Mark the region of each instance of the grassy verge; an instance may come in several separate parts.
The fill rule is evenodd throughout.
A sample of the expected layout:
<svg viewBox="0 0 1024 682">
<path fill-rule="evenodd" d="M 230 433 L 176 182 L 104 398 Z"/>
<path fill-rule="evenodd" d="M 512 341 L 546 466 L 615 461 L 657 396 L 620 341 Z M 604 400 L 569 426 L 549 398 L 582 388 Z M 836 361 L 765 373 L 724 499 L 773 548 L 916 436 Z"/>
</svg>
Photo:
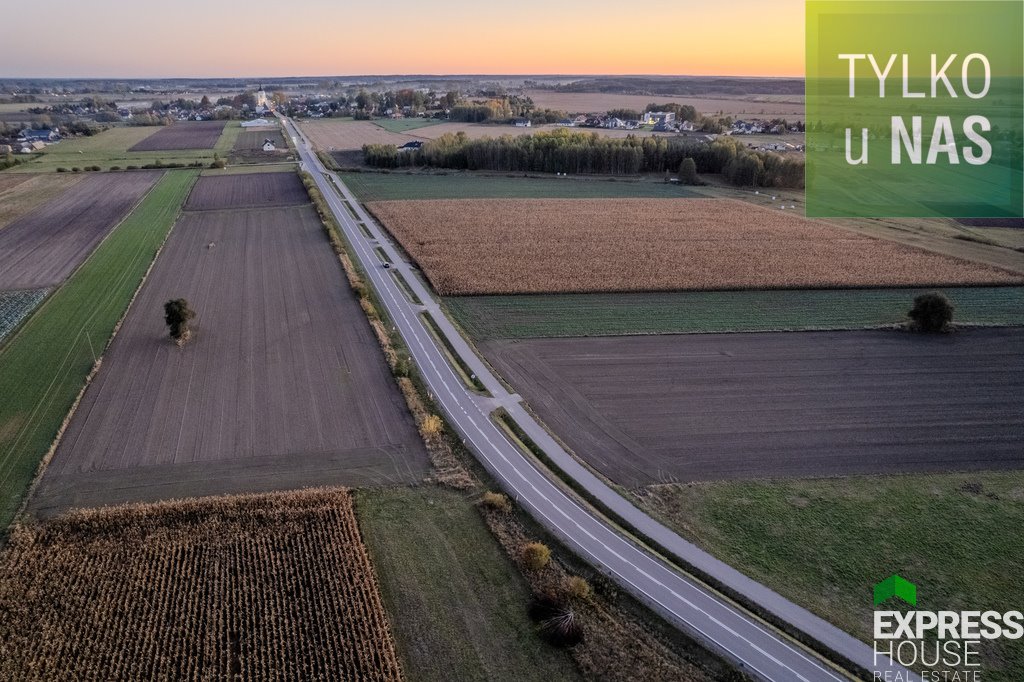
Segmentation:
<svg viewBox="0 0 1024 682">
<path fill-rule="evenodd" d="M 569 655 L 544 643 L 535 634 L 524 609 L 529 597 L 528 587 L 492 537 L 474 504 L 463 494 L 433 486 L 356 492 L 357 516 L 377 574 L 408 680 L 486 679 L 491 680 L 538 680 L 580 678 Z"/>
<path fill-rule="evenodd" d="M 445 304 L 458 323 L 475 339 L 624 335 L 629 334 L 693 333 L 869 328 L 903 323 L 914 297 L 924 289 L 862 289 L 854 290 L 799 290 L 694 292 L 446 297 Z M 942 289 L 956 305 L 955 320 L 961 324 L 990 325 L 1024 325 L 1024 287 L 965 287 Z"/>
<path fill-rule="evenodd" d="M 642 490 L 642 505 L 724 561 L 864 640 L 871 641 L 873 584 L 896 572 L 918 585 L 919 608 L 930 610 L 1017 610 L 1024 602 L 1024 537 L 1018 530 L 1024 523 L 1024 472 L 855 477 L 811 480 L 738 482 L 658 486 Z M 981 643 L 984 679 L 994 682 L 1016 680 L 1024 664 L 1024 648 L 1017 642 L 1001 640 Z"/>
<path fill-rule="evenodd" d="M 389 173 L 371 172 L 343 172 L 338 175 L 361 201 L 404 199 L 463 198 L 572 198 L 631 197 L 676 198 L 701 196 L 696 190 L 654 181 L 562 178 L 556 177 L 489 176 L 466 173 L 435 174 L 394 172 Z"/>
<path fill-rule="evenodd" d="M 397 270 L 393 270 L 391 274 L 394 278 L 408 301 L 414 305 L 423 305 L 421 300 L 406 280 L 404 276 Z"/>
<path fill-rule="evenodd" d="M 31 317 L 0 351 L 0 526 L 6 528 L 19 507 L 37 469 L 95 363 L 100 356 L 156 254 L 165 239 L 197 174 L 193 171 L 171 171 L 161 179 L 133 212 L 112 232 L 78 271 Z"/>
<path fill-rule="evenodd" d="M 431 334 L 440 344 L 449 362 L 459 375 L 465 385 L 473 390 L 484 394 L 488 394 L 486 387 L 456 351 L 447 337 L 438 326 L 431 313 L 425 311 L 421 316 Z"/>
</svg>

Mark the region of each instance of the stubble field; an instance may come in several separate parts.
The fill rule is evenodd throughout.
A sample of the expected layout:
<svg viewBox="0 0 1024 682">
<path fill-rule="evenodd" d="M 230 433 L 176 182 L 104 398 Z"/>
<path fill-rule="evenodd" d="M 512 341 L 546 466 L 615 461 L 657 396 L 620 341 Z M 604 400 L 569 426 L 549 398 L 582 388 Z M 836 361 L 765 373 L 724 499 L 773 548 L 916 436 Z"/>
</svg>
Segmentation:
<svg viewBox="0 0 1024 682">
<path fill-rule="evenodd" d="M 429 468 L 424 447 L 367 322 L 325 238 L 316 212 L 308 205 L 257 210 L 187 211 L 179 220 L 82 401 L 30 503 L 32 509 L 47 515 L 69 507 L 213 494 L 288 489 L 314 484 L 365 485 L 417 482 Z M 196 312 L 192 340 L 181 349 L 169 341 L 161 307 L 166 300 L 184 296 Z M 199 178 L 225 193 L 221 205 L 241 194 L 238 190 L 263 174 Z"/>
<path fill-rule="evenodd" d="M 55 198 L 0 230 L 0 290 L 38 288 L 59 284 L 90 254 L 112 228 L 125 217 L 162 175 L 160 171 L 89 175 Z"/>
<path fill-rule="evenodd" d="M 374 572 L 361 539 L 349 495 L 345 490 L 320 491 L 206 500 L 81 512 L 40 525 L 16 526 L 0 563 L 0 673 L 3 679 L 114 679 L 247 680 L 294 679 L 400 680 L 402 676 Z"/>
<path fill-rule="evenodd" d="M 313 121 L 302 121 L 301 130 L 317 148 L 326 151 L 336 150 L 347 151 L 360 150 L 364 144 L 394 144 L 400 146 L 415 138 L 405 134 L 388 131 L 371 121 L 359 121 L 335 119 L 325 119 Z"/>
<path fill-rule="evenodd" d="M 0 175 L 0 230 L 40 206 L 57 197 L 67 189 L 87 177 L 83 175 L 61 174 L 16 174 L 6 173 Z"/>
<path fill-rule="evenodd" d="M 656 483 L 752 478 L 813 477 L 878 473 L 1012 469 L 1024 467 L 1024 416 L 1017 397 L 1024 388 L 1024 344 L 1021 330 L 967 330 L 944 336 L 925 336 L 893 331 L 720 334 L 489 341 L 480 345 L 483 353 L 540 416 L 583 459 L 617 483 L 631 488 Z"/>
<path fill-rule="evenodd" d="M 179 122 L 162 128 L 155 133 L 136 143 L 127 150 L 133 152 L 156 151 L 168 151 L 188 149 L 213 149 L 220 138 L 225 127 L 226 121 L 203 121 L 199 122 Z"/>
<path fill-rule="evenodd" d="M 367 206 L 419 264 L 436 290 L 443 295 L 737 289 L 760 289 L 1007 284 L 1024 282 L 1022 275 L 880 239 L 871 238 L 797 216 L 792 212 L 763 208 L 735 200 L 703 199 L 670 199 L 510 200 L 371 201 Z"/>
</svg>

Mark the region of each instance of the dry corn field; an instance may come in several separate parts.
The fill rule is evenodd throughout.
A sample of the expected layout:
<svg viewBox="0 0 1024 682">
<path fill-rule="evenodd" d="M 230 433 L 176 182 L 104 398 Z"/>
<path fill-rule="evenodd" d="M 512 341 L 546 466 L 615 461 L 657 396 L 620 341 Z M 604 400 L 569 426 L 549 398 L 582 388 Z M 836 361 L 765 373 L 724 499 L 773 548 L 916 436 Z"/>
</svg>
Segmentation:
<svg viewBox="0 0 1024 682">
<path fill-rule="evenodd" d="M 219 498 L 75 512 L 42 525 L 14 526 L 9 544 L 0 557 L 0 680 L 90 679 L 399 680 L 401 673 L 373 570 L 361 540 L 348 491 L 322 489 L 291 493 Z"/>
<path fill-rule="evenodd" d="M 446 295 L 566 292 L 873 287 L 1024 283 L 1023 275 L 851 232 L 798 216 L 795 212 L 768 209 L 732 199 L 491 199 L 483 200 L 374 201 L 367 205 L 418 263 L 439 293 Z"/>
</svg>

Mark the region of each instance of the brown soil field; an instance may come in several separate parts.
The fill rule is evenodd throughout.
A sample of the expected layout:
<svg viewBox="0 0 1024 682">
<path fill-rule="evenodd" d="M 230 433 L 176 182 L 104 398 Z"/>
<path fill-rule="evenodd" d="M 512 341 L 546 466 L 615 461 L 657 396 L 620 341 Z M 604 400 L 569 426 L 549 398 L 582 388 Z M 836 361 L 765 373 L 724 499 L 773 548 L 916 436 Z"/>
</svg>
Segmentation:
<svg viewBox="0 0 1024 682">
<path fill-rule="evenodd" d="M 38 288 L 59 284 L 85 260 L 111 229 L 125 217 L 162 175 L 161 171 L 143 172 L 91 174 L 40 207 L 0 230 L 0 261 L 4 266 L 0 272 L 0 290 Z"/>
<path fill-rule="evenodd" d="M 581 458 L 616 483 L 629 487 L 659 483 L 742 478 L 813 477 L 881 473 L 1024 468 L 1024 415 L 1018 398 L 1024 389 L 1024 330 L 1005 330 L 962 330 L 954 334 L 932 336 L 893 331 L 766 333 L 551 339 L 485 342 L 480 349 L 555 433 Z"/>
<path fill-rule="evenodd" d="M 803 120 L 805 112 L 804 104 L 793 101 L 779 101 L 772 98 L 754 96 L 741 98 L 673 97 L 600 93 L 562 93 L 543 90 L 532 90 L 525 93 L 532 98 L 536 106 L 571 113 L 598 113 L 617 108 L 626 108 L 643 111 L 649 103 L 676 103 L 694 106 L 698 112 L 707 115 L 722 113 L 737 118 L 786 118 L 792 120 Z"/>
<path fill-rule="evenodd" d="M 184 208 L 189 211 L 202 210 L 219 210 L 301 205 L 308 202 L 308 196 L 297 174 L 292 170 L 286 172 L 209 176 L 202 177 L 196 182 L 187 199 Z"/>
<path fill-rule="evenodd" d="M 292 489 L 308 485 L 368 485 L 418 482 L 429 469 L 427 453 L 364 314 L 347 284 L 312 205 L 242 211 L 185 212 L 175 227 L 84 396 L 29 504 L 44 516 L 66 508 L 216 494 Z M 180 348 L 169 340 L 163 317 L 163 303 L 179 296 L 187 299 L 196 313 L 191 342 Z"/>
<path fill-rule="evenodd" d="M 302 121 L 301 130 L 314 144 L 319 149 L 326 151 L 338 150 L 343 151 L 360 150 L 364 144 L 395 144 L 399 146 L 417 138 L 410 135 L 390 132 L 378 126 L 371 121 L 358 121 L 335 119 L 324 119 L 312 121 Z"/>
<path fill-rule="evenodd" d="M 371 202 L 367 205 L 419 264 L 437 291 L 444 295 L 567 292 L 923 286 L 966 284 L 1004 284 L 1024 282 L 1023 275 L 855 233 L 801 217 L 794 211 L 773 210 L 730 199 L 468 199 Z"/>
<path fill-rule="evenodd" d="M 147 137 L 128 149 L 133 152 L 196 149 L 213 149 L 219 139 L 226 123 L 225 121 L 203 121 L 199 122 L 179 122 L 162 128 L 154 134 Z"/>
<path fill-rule="evenodd" d="M 251 163 L 266 162 L 272 160 L 282 160 L 289 152 L 288 148 L 279 127 L 265 127 L 267 128 L 245 129 L 240 133 L 230 154 L 230 162 L 235 163 Z M 264 152 L 262 148 L 266 139 L 270 139 L 277 149 L 272 152 Z"/>
<path fill-rule="evenodd" d="M 317 490 L 296 493 L 183 501 L 178 503 L 77 512 L 46 523 L 15 526 L 0 561 L 0 677 L 6 680 L 92 679 L 97 680 L 230 680 L 309 679 L 400 680 L 402 675 L 375 574 L 358 529 L 349 494 L 343 490 Z"/>
<path fill-rule="evenodd" d="M 63 174 L 0 174 L 0 230 L 34 209 L 55 198 L 68 188 L 84 179 L 87 175 L 67 173 Z"/>
</svg>

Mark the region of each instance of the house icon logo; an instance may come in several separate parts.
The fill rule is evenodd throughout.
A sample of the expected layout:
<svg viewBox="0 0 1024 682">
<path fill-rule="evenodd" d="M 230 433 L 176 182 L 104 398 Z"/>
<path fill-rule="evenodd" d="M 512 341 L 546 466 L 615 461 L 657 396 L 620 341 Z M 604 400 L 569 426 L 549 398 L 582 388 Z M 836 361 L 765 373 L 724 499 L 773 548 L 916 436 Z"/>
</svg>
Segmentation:
<svg viewBox="0 0 1024 682">
<path fill-rule="evenodd" d="M 873 592 L 873 601 L 875 607 L 890 599 L 895 597 L 900 599 L 909 605 L 916 607 L 917 603 L 917 590 L 916 585 L 896 574 L 895 574 L 874 585 Z"/>
</svg>

